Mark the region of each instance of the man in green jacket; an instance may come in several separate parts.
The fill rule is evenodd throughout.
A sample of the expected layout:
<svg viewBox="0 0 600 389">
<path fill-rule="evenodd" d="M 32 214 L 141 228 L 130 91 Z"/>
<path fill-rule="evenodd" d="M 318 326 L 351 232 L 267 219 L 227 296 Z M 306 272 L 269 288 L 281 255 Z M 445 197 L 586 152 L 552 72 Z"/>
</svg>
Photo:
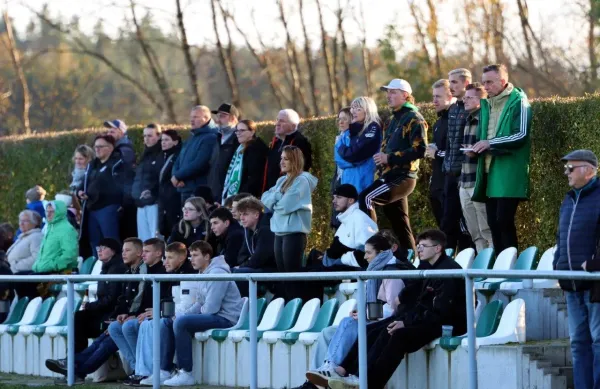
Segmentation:
<svg viewBox="0 0 600 389">
<path fill-rule="evenodd" d="M 482 82 L 488 94 L 488 99 L 481 100 L 479 131 L 479 141 L 473 147 L 473 151 L 481 155 L 478 161 L 476 181 L 472 200 L 486 203 L 487 216 L 495 251 L 499 253 L 506 248 L 518 246 L 515 217 L 519 202 L 530 198 L 529 177 L 531 142 L 531 108 L 525 93 L 508 82 L 508 74 L 505 65 L 497 64 L 484 67 L 483 71 Z"/>
<path fill-rule="evenodd" d="M 42 241 L 38 257 L 32 269 L 36 273 L 60 273 L 77 267 L 78 247 L 78 236 L 77 232 L 67 219 L 67 207 L 64 202 L 60 201 L 49 202 L 46 208 L 47 230 Z"/>
</svg>

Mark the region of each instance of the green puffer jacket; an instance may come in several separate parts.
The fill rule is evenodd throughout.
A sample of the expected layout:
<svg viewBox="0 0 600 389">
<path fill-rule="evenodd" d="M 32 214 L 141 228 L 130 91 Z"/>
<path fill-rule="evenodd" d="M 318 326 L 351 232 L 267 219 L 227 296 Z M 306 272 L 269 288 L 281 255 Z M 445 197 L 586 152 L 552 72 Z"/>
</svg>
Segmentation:
<svg viewBox="0 0 600 389">
<path fill-rule="evenodd" d="M 78 249 L 78 236 L 77 232 L 69 222 L 67 218 L 67 206 L 61 201 L 54 201 L 55 213 L 53 220 L 48 223 L 46 233 L 42 241 L 38 257 L 33 266 L 33 271 L 37 273 L 56 273 L 77 267 Z"/>
<path fill-rule="evenodd" d="M 489 140 L 492 158 L 487 179 L 485 177 L 485 158 L 479 158 L 477 170 L 477 176 L 472 201 L 485 202 L 487 198 L 511 198 L 528 199 L 530 194 L 529 181 L 529 176 L 531 145 L 531 129 L 532 111 L 526 95 L 521 89 L 515 87 L 510 94 L 498 120 L 496 136 Z M 490 106 L 487 100 L 481 99 L 480 119 L 478 131 L 479 139 L 486 141 L 490 111 Z"/>
</svg>

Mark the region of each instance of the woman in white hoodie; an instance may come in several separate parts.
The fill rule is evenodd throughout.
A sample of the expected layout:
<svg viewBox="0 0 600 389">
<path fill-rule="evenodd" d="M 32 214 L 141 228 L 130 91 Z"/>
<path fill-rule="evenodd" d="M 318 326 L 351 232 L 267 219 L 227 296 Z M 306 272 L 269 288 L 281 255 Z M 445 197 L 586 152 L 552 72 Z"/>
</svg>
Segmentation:
<svg viewBox="0 0 600 389">
<path fill-rule="evenodd" d="M 43 237 L 40 227 L 42 220 L 41 216 L 37 212 L 30 210 L 24 210 L 19 215 L 19 226 L 21 233 L 13 245 L 7 250 L 7 259 L 10 265 L 11 270 L 13 274 L 18 272 L 31 271 L 34 263 L 37 258 Z"/>
</svg>

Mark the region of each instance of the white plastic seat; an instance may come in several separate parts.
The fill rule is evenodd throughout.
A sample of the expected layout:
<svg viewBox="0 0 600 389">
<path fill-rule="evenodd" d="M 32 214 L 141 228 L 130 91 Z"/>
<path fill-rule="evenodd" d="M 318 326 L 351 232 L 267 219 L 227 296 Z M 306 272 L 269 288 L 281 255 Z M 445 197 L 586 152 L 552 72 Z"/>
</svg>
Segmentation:
<svg viewBox="0 0 600 389">
<path fill-rule="evenodd" d="M 517 257 L 517 249 L 513 247 L 509 247 L 501 252 L 496 259 L 492 270 L 509 270 L 513 268 Z M 495 283 L 502 282 L 506 278 L 487 278 L 483 280 L 475 282 L 475 289 L 488 289 L 488 285 Z"/>
<path fill-rule="evenodd" d="M 224 329 L 225 330 L 236 330 L 241 328 L 249 313 L 249 301 L 247 297 L 243 297 L 244 302 L 240 314 L 239 318 L 237 322 L 234 326 Z M 202 342 L 207 341 L 210 336 L 215 329 L 210 329 L 205 331 L 195 333 L 195 338 Z"/>
<path fill-rule="evenodd" d="M 458 253 L 455 258 L 455 262 L 459 264 L 463 269 L 468 269 L 471 267 L 475 257 L 475 250 L 471 248 L 467 248 Z"/>
<path fill-rule="evenodd" d="M 332 326 L 338 326 L 339 324 L 344 318 L 349 316 L 352 311 L 356 309 L 357 300 L 351 299 L 344 302 L 339 308 L 333 321 Z M 317 339 L 320 333 L 318 332 L 303 332 L 298 339 L 299 342 L 307 346 L 312 345 Z"/>
<path fill-rule="evenodd" d="M 97 294 L 98 282 L 96 281 L 89 281 L 84 283 L 88 285 L 88 296 L 90 300 L 91 301 L 95 301 L 97 298 Z M 90 274 L 94 276 L 99 275 L 101 274 L 103 261 L 97 260 L 94 264 L 94 265 Z"/>
<path fill-rule="evenodd" d="M 344 282 L 339 285 L 339 290 L 346 298 L 347 299 L 351 299 L 355 292 L 356 292 L 358 283 L 356 282 Z"/>
<path fill-rule="evenodd" d="M 267 343 L 276 343 L 280 339 L 281 339 L 286 332 L 304 332 L 310 330 L 313 326 L 320 310 L 320 301 L 318 298 L 314 298 L 305 303 L 300 312 L 297 320 L 294 326 L 287 331 L 268 331 L 264 333 L 262 339 Z"/>
<path fill-rule="evenodd" d="M 262 319 L 257 329 L 259 331 L 267 331 L 271 330 L 276 327 L 278 323 L 282 313 L 285 303 L 283 298 L 278 298 L 270 302 L 266 309 Z M 234 330 L 229 332 L 228 339 L 230 339 L 234 342 L 241 342 L 246 335 L 250 335 L 248 330 Z"/>
<path fill-rule="evenodd" d="M 553 263 L 556 246 L 554 246 L 546 250 L 542 256 L 537 266 L 536 270 L 541 271 L 553 271 Z M 542 289 L 549 288 L 547 289 L 559 288 L 558 280 L 552 279 L 533 279 L 533 288 Z M 523 281 L 508 281 L 502 283 L 500 288 L 503 292 L 507 292 L 510 294 L 515 294 L 519 289 L 523 289 Z"/>
<path fill-rule="evenodd" d="M 488 345 L 494 345 L 512 343 L 524 343 L 526 339 L 525 300 L 521 299 L 515 299 L 507 305 L 503 312 L 497 329 L 492 335 L 481 338 L 477 338 L 476 343 L 476 347 Z M 462 344 L 463 347 L 468 347 L 468 339 L 463 339 Z"/>
<path fill-rule="evenodd" d="M 21 326 L 31 324 L 35 319 L 42 305 L 42 297 L 37 297 L 28 304 L 21 320 L 14 325 Z M 9 353 L 13 351 L 13 336 L 6 332 L 8 331 L 9 325 L 0 325 L 0 350 L 6 350 L 2 353 Z M 13 373 L 13 358 L 2 358 L 0 361 L 0 371 L 6 373 Z"/>
</svg>

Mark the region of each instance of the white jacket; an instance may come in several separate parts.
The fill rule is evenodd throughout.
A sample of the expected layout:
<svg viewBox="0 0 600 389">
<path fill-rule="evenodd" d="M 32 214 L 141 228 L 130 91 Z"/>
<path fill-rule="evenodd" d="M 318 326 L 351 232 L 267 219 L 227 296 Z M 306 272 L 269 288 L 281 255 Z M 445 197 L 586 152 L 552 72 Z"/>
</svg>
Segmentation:
<svg viewBox="0 0 600 389">
<path fill-rule="evenodd" d="M 364 247 L 367 240 L 376 233 L 378 232 L 378 226 L 369 216 L 359 209 L 358 202 L 349 207 L 346 211 L 336 216 L 341 223 L 335 235 L 343 245 L 353 249 L 358 249 L 364 252 Z M 349 266 L 360 267 L 352 251 L 350 251 L 342 255 L 341 259 L 342 263 Z"/>
<path fill-rule="evenodd" d="M 21 271 L 31 271 L 34 263 L 37 259 L 43 237 L 41 230 L 37 227 L 26 232 L 22 233 L 9 249 L 6 254 L 7 259 L 10 265 L 11 271 L 14 273 Z"/>
</svg>

